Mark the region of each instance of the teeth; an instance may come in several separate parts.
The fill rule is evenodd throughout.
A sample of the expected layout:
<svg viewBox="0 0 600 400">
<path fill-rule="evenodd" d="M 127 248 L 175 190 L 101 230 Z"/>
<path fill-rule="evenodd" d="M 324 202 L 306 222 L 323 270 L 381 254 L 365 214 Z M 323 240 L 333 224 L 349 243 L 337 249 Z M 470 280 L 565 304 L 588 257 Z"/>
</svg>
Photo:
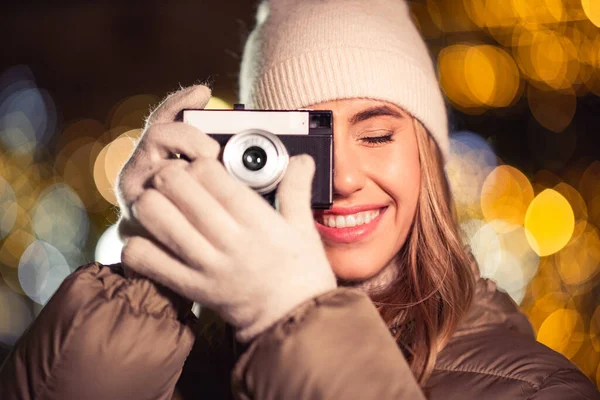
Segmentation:
<svg viewBox="0 0 600 400">
<path fill-rule="evenodd" d="M 376 210 L 374 211 L 369 211 L 348 215 L 324 215 L 319 218 L 319 222 L 324 225 L 333 228 L 339 228 L 352 227 L 361 225 L 369 223 L 373 220 L 380 214 L 380 210 Z"/>
</svg>

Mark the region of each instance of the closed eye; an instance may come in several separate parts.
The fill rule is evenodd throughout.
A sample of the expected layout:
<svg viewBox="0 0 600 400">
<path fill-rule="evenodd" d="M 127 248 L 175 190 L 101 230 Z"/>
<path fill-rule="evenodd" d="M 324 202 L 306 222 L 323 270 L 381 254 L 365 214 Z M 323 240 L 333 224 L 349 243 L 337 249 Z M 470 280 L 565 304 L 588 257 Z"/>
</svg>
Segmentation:
<svg viewBox="0 0 600 400">
<path fill-rule="evenodd" d="M 387 134 L 389 135 L 379 136 L 367 137 L 361 138 L 361 140 L 369 144 L 381 144 L 386 143 L 393 142 L 393 135 L 391 134 Z"/>
</svg>

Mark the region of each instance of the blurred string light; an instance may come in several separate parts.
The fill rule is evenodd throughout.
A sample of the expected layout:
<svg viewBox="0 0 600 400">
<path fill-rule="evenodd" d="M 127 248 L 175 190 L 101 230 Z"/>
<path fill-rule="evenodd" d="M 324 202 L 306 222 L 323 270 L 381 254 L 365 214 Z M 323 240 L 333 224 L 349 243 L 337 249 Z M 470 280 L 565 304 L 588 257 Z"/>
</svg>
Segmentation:
<svg viewBox="0 0 600 400">
<path fill-rule="evenodd" d="M 535 30 L 523 31 L 519 38 L 518 46 L 515 50 L 515 57 L 522 72 L 532 83 L 549 87 L 553 89 L 566 89 L 572 87 L 579 75 L 579 65 L 578 52 L 571 40 L 559 32 L 548 29 L 546 30 Z"/>
<path fill-rule="evenodd" d="M 556 267 L 563 282 L 569 286 L 582 285 L 595 278 L 597 278 L 600 271 L 600 236 L 597 228 L 588 223 L 580 234 L 575 238 L 570 240 L 566 246 L 556 255 Z"/>
<path fill-rule="evenodd" d="M 571 309 L 559 308 L 551 313 L 543 322 L 537 334 L 537 340 L 558 352 L 563 354 L 568 358 L 572 358 L 578 351 L 584 339 L 584 323 L 580 314 L 577 310 Z"/>
<path fill-rule="evenodd" d="M 16 196 L 9 183 L 0 175 L 0 240 L 4 239 L 10 232 L 13 228 L 17 219 L 18 205 L 16 201 Z"/>
<path fill-rule="evenodd" d="M 515 63 L 507 52 L 497 47 L 489 45 L 473 45 L 459 44 L 446 47 L 440 53 L 438 57 L 438 66 L 440 73 L 440 81 L 442 88 L 450 100 L 463 111 L 474 113 L 481 113 L 485 107 L 507 107 L 515 101 L 519 92 L 520 84 L 519 72 Z"/>
<path fill-rule="evenodd" d="M 524 174 L 516 168 L 506 165 L 501 165 L 494 169 L 486 178 L 483 184 L 480 200 L 482 212 L 485 220 L 491 223 L 500 232 L 510 230 L 523 225 L 527 209 L 534 197 L 533 189 L 530 182 Z"/>
<path fill-rule="evenodd" d="M 36 240 L 35 236 L 22 229 L 16 229 L 4 240 L 0 249 L 0 275 L 6 285 L 10 287 L 14 291 L 20 294 L 25 294 L 20 285 L 18 275 L 18 266 L 22 255 L 29 245 Z"/>
<path fill-rule="evenodd" d="M 66 260 L 60 251 L 46 242 L 40 240 L 36 240 L 26 249 L 21 258 L 18 267 L 18 276 L 21 287 L 27 296 L 40 305 L 44 305 L 54 293 L 65 278 L 72 272 Z"/>
<path fill-rule="evenodd" d="M 459 219 L 482 218 L 479 203 L 482 187 L 486 177 L 497 165 L 497 158 L 490 145 L 480 136 L 474 133 L 466 131 L 453 132 L 450 138 L 450 158 L 446 164 L 445 169 L 453 191 L 453 195 L 459 214 Z"/>
<path fill-rule="evenodd" d="M 65 184 L 59 183 L 47 188 L 40 196 L 38 203 L 33 211 L 33 229 L 36 234 L 37 238 L 53 246 L 69 259 L 71 267 L 75 268 L 83 261 L 81 252 L 88 239 L 89 227 L 90 222 L 84 205 L 75 192 Z"/>
<path fill-rule="evenodd" d="M 149 94 L 140 94 L 125 98 L 114 106 L 112 110 L 108 114 L 108 125 L 113 128 L 118 127 L 124 127 L 127 129 L 131 129 L 142 128 L 145 120 L 149 115 L 152 109 L 152 107 L 159 103 L 159 99 L 157 96 Z"/>
<path fill-rule="evenodd" d="M 94 260 L 106 265 L 117 263 L 121 261 L 121 252 L 123 245 L 118 235 L 117 229 L 117 225 L 112 225 L 102 233 L 96 245 Z"/>
<path fill-rule="evenodd" d="M 95 160 L 93 167 L 93 179 L 96 189 L 107 202 L 113 205 L 118 205 L 114 188 L 118 173 L 133 151 L 142 133 L 141 127 L 124 132 L 101 149 L 97 154 L 91 154 L 91 158 Z M 112 112 L 111 126 L 128 127 L 140 126 L 149 113 L 150 103 L 156 102 L 157 98 L 153 96 L 142 95 L 130 97 L 119 104 Z M 233 109 L 232 105 L 219 97 L 213 95 L 205 109 Z"/>
<path fill-rule="evenodd" d="M 600 3 L 596 0 L 581 0 L 582 6 L 585 13 L 588 19 L 596 26 L 600 27 Z"/>
<path fill-rule="evenodd" d="M 598 305 L 590 321 L 590 340 L 592 345 L 595 350 L 600 353 L 600 305 Z"/>
<path fill-rule="evenodd" d="M 70 123 L 59 136 L 60 150 L 54 160 L 54 166 L 57 172 L 62 177 L 62 182 L 72 188 L 78 195 L 88 211 L 96 213 L 104 211 L 108 205 L 96 194 L 92 171 L 93 166 L 92 162 L 104 146 L 96 140 L 105 133 L 105 127 L 99 122 L 88 118 Z"/>
<path fill-rule="evenodd" d="M 541 256 L 546 256 L 555 253 L 560 250 L 569 242 L 574 230 L 574 213 L 568 201 L 559 193 L 551 189 L 547 189 L 537 195 L 529 205 L 526 213 L 524 222 L 527 240 L 534 251 Z"/>
<path fill-rule="evenodd" d="M 135 144 L 141 135 L 142 129 L 135 129 L 124 133 L 101 150 L 95 160 L 93 171 L 94 180 L 97 190 L 105 200 L 114 205 L 118 205 L 114 189 L 118 173 L 129 157 L 135 148 Z"/>
<path fill-rule="evenodd" d="M 56 122 L 56 111 L 51 96 L 44 90 L 38 89 L 35 85 L 31 71 L 25 66 L 16 66 L 5 71 L 0 77 L 0 142 L 10 151 L 14 153 L 31 153 L 37 148 L 46 145 L 55 128 Z"/>
</svg>

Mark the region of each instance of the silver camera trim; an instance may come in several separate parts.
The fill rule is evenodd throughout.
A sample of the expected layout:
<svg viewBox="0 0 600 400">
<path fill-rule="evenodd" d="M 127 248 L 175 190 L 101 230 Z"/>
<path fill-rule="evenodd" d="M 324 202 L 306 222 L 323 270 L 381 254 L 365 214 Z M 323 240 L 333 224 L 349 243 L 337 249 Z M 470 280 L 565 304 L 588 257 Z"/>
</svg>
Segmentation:
<svg viewBox="0 0 600 400">
<path fill-rule="evenodd" d="M 285 146 L 278 136 L 268 131 L 257 129 L 249 129 L 233 135 L 227 142 L 223 149 L 222 161 L 229 174 L 247 185 L 261 194 L 269 193 L 274 190 L 283 178 L 289 162 L 289 155 Z M 259 170 L 253 171 L 246 168 L 243 163 L 242 156 L 246 150 L 253 146 L 261 147 L 267 155 L 267 161 L 265 166 Z"/>
</svg>

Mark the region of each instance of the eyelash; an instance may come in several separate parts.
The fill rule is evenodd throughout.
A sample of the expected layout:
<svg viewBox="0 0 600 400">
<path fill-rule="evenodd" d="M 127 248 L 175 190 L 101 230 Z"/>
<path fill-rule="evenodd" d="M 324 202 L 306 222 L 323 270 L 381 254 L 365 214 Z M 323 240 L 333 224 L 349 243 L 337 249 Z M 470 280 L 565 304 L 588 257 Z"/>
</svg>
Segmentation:
<svg viewBox="0 0 600 400">
<path fill-rule="evenodd" d="M 381 136 L 368 137 L 361 139 L 364 141 L 368 143 L 369 144 L 382 144 L 386 143 L 393 142 L 393 137 L 392 133 L 387 135 Z"/>
</svg>

